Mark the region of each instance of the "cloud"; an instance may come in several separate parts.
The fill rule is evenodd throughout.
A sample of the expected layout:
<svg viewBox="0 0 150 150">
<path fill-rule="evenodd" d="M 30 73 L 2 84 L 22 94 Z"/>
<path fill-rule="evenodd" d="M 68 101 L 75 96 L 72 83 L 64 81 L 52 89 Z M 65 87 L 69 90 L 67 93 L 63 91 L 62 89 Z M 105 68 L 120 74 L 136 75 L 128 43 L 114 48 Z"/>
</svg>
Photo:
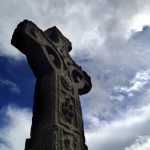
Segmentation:
<svg viewBox="0 0 150 150">
<path fill-rule="evenodd" d="M 0 110 L 0 115 L 2 116 L 0 122 L 1 120 L 0 137 L 0 149 L 3 150 L 19 150 L 24 149 L 25 143 L 25 139 L 29 137 L 30 128 L 31 124 L 31 110 L 30 110 L 26 108 L 21 108 L 14 106 L 10 105 L 10 106 L 5 107 Z"/>
<path fill-rule="evenodd" d="M 140 136 L 136 139 L 135 143 L 134 143 L 130 146 L 124 149 L 127 150 L 149 150 L 150 146 L 150 136 Z"/>
<path fill-rule="evenodd" d="M 111 149 L 120 150 L 131 150 L 126 147 L 132 148 L 134 144 L 133 145 L 134 141 L 138 141 L 140 135 L 141 136 L 149 136 L 150 134 L 149 124 L 150 122 L 150 103 L 149 105 L 141 107 L 141 108 L 132 108 L 125 112 L 123 113 L 122 111 L 122 117 L 116 117 L 114 120 L 110 121 L 101 120 L 95 116 L 89 116 L 88 121 L 89 119 L 89 128 L 86 129 L 86 139 L 89 149 L 94 150 L 100 150 L 98 149 L 105 150 Z M 143 146 L 148 144 L 148 140 L 143 140 L 143 144 L 136 144 L 136 148 L 140 150 L 144 150 L 143 149 L 139 149 Z"/>
<path fill-rule="evenodd" d="M 1 77 L 0 82 L 0 86 L 5 87 L 5 86 L 9 88 L 8 89 L 13 93 L 17 93 L 16 94 L 20 93 L 20 89 L 19 88 L 15 83 L 9 80 L 5 79 L 2 79 Z"/>
<path fill-rule="evenodd" d="M 150 70 L 148 69 L 149 70 L 137 72 L 134 78 L 129 82 L 129 86 L 120 86 L 118 85 L 114 87 L 114 92 L 115 96 L 111 96 L 112 99 L 117 99 L 115 100 L 123 101 L 126 96 L 129 97 L 130 97 L 134 96 L 136 92 L 142 92 L 142 91 L 147 84 L 149 83 L 150 79 Z"/>
<path fill-rule="evenodd" d="M 45 29 L 55 25 L 72 41 L 74 51 L 71 52 L 72 55 L 77 56 L 86 56 L 97 55 L 97 51 L 103 48 L 103 44 L 110 42 L 114 39 L 118 40 L 122 37 L 128 37 L 132 29 L 140 28 L 136 26 L 137 22 L 141 21 L 141 19 L 135 19 L 137 15 L 143 14 L 141 15 L 149 14 L 149 10 L 146 6 L 150 3 L 148 0 L 141 1 L 137 0 L 133 0 L 131 3 L 129 0 L 123 1 L 114 0 L 110 1 L 103 1 L 105 0 L 97 1 L 77 1 L 71 2 L 68 0 L 55 1 L 53 0 L 50 1 L 46 0 L 44 2 L 40 0 L 34 1 L 20 1 L 16 0 L 12 1 L 8 1 L 2 0 L 0 12 L 1 16 L 1 22 L 0 29 L 1 33 L 0 44 L 0 55 L 12 57 L 16 59 L 21 59 L 23 58 L 21 54 L 17 49 L 10 45 L 10 41 L 14 30 L 19 22 L 25 19 L 31 20 L 37 24 L 40 28 Z M 140 25 L 141 27 L 147 23 L 145 19 Z"/>
<path fill-rule="evenodd" d="M 115 41 L 106 43 L 103 48 L 105 50 L 98 52 L 97 50 L 97 55 L 93 56 L 93 58 L 88 60 L 84 59 L 80 59 L 79 62 L 83 68 L 88 71 L 88 72 L 92 78 L 92 82 L 93 86 L 91 92 L 84 96 L 84 101 L 82 101 L 83 105 L 83 111 L 86 117 L 87 114 L 93 114 L 97 116 L 103 116 L 105 118 L 110 118 L 115 117 L 115 115 L 121 111 L 123 111 L 132 105 L 136 106 L 144 103 L 146 98 L 148 102 L 147 94 L 146 94 L 149 90 L 149 85 L 150 75 L 149 66 L 150 58 L 148 57 L 150 53 L 147 42 L 149 38 L 149 28 L 147 25 L 146 30 L 144 26 L 142 31 L 134 33 L 129 39 L 115 39 Z M 145 40 L 142 40 L 144 36 Z M 114 101 L 118 99 L 118 102 Z M 144 31 L 147 30 L 147 32 Z"/>
</svg>

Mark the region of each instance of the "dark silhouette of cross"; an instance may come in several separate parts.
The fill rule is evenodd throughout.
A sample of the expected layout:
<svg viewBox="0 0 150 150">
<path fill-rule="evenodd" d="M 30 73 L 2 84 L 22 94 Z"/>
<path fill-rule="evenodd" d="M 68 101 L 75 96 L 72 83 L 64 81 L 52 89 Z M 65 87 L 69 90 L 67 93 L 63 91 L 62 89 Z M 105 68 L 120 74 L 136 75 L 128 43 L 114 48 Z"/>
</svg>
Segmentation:
<svg viewBox="0 0 150 150">
<path fill-rule="evenodd" d="M 87 73 L 83 71 L 81 67 L 76 64 L 70 56 L 69 53 L 72 48 L 71 43 L 55 26 L 46 30 L 44 32 L 36 26 L 32 21 L 25 20 L 19 24 L 14 32 L 11 42 L 19 51 L 26 55 L 29 64 L 37 80 L 36 83 L 34 97 L 33 114 L 31 132 L 31 136 L 26 142 L 25 150 L 87 150 L 87 146 L 85 144 L 82 116 L 81 108 L 79 99 L 79 95 L 85 94 L 90 91 L 91 87 L 91 80 Z"/>
</svg>

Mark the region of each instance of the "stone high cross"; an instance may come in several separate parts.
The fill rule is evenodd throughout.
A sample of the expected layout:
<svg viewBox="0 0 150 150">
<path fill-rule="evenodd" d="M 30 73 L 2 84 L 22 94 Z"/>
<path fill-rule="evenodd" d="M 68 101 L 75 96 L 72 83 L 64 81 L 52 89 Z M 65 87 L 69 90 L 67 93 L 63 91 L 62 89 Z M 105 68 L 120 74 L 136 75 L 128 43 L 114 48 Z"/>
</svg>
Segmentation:
<svg viewBox="0 0 150 150">
<path fill-rule="evenodd" d="M 19 24 L 15 30 L 11 41 L 12 45 L 16 47 L 21 52 L 26 55 L 29 64 L 37 80 L 35 88 L 33 110 L 33 114 L 30 138 L 26 140 L 25 150 L 86 150 L 88 149 L 85 143 L 85 139 L 84 135 L 82 115 L 80 103 L 79 99 L 79 95 L 85 94 L 90 91 L 91 87 L 91 80 L 87 73 L 82 70 L 72 59 L 69 54 L 72 48 L 71 43 L 55 26 L 46 30 L 44 32 L 36 26 L 32 21 L 25 20 Z"/>
</svg>

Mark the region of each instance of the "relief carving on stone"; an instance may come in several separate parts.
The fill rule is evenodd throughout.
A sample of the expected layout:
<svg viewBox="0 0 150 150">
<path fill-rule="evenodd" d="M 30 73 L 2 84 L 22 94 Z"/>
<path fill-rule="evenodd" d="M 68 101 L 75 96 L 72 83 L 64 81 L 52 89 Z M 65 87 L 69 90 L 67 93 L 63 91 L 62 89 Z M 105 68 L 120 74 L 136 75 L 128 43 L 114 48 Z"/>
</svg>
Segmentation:
<svg viewBox="0 0 150 150">
<path fill-rule="evenodd" d="M 77 112 L 77 101 L 74 97 L 67 93 L 65 92 L 67 91 L 61 91 L 60 93 L 61 99 L 60 97 L 61 101 L 59 104 L 59 114 L 58 116 L 60 123 L 68 128 L 71 128 L 75 130 L 78 130 L 79 124 L 79 119 L 78 121 L 79 116 Z"/>
<path fill-rule="evenodd" d="M 65 121 L 71 124 L 72 124 L 72 122 L 75 116 L 74 109 L 74 105 L 70 97 L 66 97 L 64 102 L 62 104 L 62 111 Z"/>
<path fill-rule="evenodd" d="M 61 77 L 61 81 L 63 86 L 68 90 L 71 90 L 73 88 L 73 84 L 71 80 L 67 74 L 63 74 Z"/>
<path fill-rule="evenodd" d="M 77 136 L 77 135 L 69 133 L 63 130 L 63 135 L 62 146 L 62 150 L 82 150 L 82 144 L 78 142 L 80 141 L 78 139 L 80 138 L 78 137 Z"/>
</svg>

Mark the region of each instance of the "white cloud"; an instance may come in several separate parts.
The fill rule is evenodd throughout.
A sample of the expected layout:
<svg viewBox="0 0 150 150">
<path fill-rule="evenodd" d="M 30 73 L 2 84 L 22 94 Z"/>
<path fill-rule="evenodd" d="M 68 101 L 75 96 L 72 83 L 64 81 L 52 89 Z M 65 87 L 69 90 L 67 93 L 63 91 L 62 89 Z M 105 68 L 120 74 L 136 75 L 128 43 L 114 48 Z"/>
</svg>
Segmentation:
<svg viewBox="0 0 150 150">
<path fill-rule="evenodd" d="M 120 39 L 115 37 L 103 45 L 103 49 L 97 50 L 97 54 L 91 60 L 87 61 L 85 56 L 85 61 L 81 59 L 80 63 L 83 68 L 91 75 L 92 79 L 93 88 L 91 92 L 86 96 L 84 104 L 87 108 L 88 112 L 94 114 L 97 112 L 97 114 L 106 115 L 106 111 L 108 116 L 116 109 L 116 106 L 124 109 L 127 105 L 134 104 L 139 104 L 143 101 L 145 93 L 149 88 L 150 75 L 149 66 L 150 59 L 149 57 L 150 53 L 149 48 L 150 46 L 148 40 L 150 36 L 150 31 L 148 26 L 144 27 L 142 31 L 135 33 L 127 40 L 122 38 Z M 112 99 L 119 100 L 120 104 L 112 101 Z M 122 101 L 126 98 L 126 103 Z M 96 103 L 96 107 L 92 106 Z M 132 98 L 131 102 L 128 100 Z M 141 94 L 143 96 L 141 100 Z"/>
<path fill-rule="evenodd" d="M 150 69 L 147 69 L 149 70 L 137 72 L 135 78 L 131 81 L 131 85 L 132 83 L 133 85 L 131 89 L 131 91 L 134 90 L 132 91 L 136 90 L 134 91 L 139 91 L 142 87 L 150 81 Z M 141 84 L 140 86 L 138 85 Z"/>
<path fill-rule="evenodd" d="M 150 136 L 140 136 L 136 139 L 135 143 L 130 146 L 124 149 L 127 150 L 149 150 L 150 148 Z"/>
<path fill-rule="evenodd" d="M 7 79 L 4 79 L 0 78 L 0 86 L 4 86 L 8 87 L 9 90 L 13 93 L 18 93 L 16 94 L 20 93 L 20 90 L 18 86 L 13 82 Z"/>
<path fill-rule="evenodd" d="M 130 116 L 122 120 L 119 118 L 114 121 L 110 120 L 120 116 L 133 102 L 132 106 L 135 102 L 146 106 L 149 101 L 148 89 L 144 92 L 143 88 L 149 83 L 149 70 L 141 73 L 141 69 L 145 70 L 149 68 L 150 56 L 149 45 L 150 32 L 149 27 L 142 29 L 142 26 L 150 23 L 148 19 L 150 13 L 150 9 L 148 8 L 150 1 L 146 0 L 134 0 L 118 1 L 120 0 L 74 1 L 65 0 L 57 1 L 53 0 L 22 1 L 16 0 L 10 1 L 2 0 L 0 12 L 1 16 L 0 33 L 1 31 L 0 44 L 0 55 L 3 56 L 12 57 L 16 59 L 21 59 L 23 58 L 20 52 L 15 48 L 9 44 L 14 30 L 19 22 L 26 18 L 36 23 L 40 28 L 45 29 L 54 25 L 58 27 L 67 38 L 69 38 L 73 45 L 73 49 L 70 53 L 91 76 L 93 87 L 90 93 L 84 97 L 83 106 L 84 117 L 88 123 L 86 126 L 90 127 L 94 127 L 98 130 L 87 134 L 88 143 L 91 150 L 102 149 L 112 149 L 111 146 L 116 150 L 117 145 L 119 150 L 123 147 L 131 147 L 130 139 L 136 138 L 137 131 L 136 128 L 145 130 L 141 133 L 145 134 L 149 129 L 145 127 L 147 122 L 140 118 L 136 120 L 136 114 L 134 117 Z M 122 92 L 120 95 L 114 95 L 120 101 L 117 103 L 111 100 L 110 98 L 115 85 L 121 85 L 115 90 Z M 11 89 L 16 88 L 14 83 L 0 81 Z M 124 104 L 123 98 L 127 100 L 130 98 L 134 98 L 134 100 Z M 141 91 L 141 96 L 135 98 L 135 92 L 137 92 Z M 124 91 L 128 96 L 121 95 Z M 102 120 L 109 120 L 111 122 L 105 122 Z M 147 99 L 146 103 L 144 104 L 145 99 Z"/>
<path fill-rule="evenodd" d="M 122 117 L 116 117 L 114 120 L 110 121 L 101 120 L 95 116 L 91 116 L 87 119 L 91 122 L 89 122 L 89 128 L 86 129 L 86 139 L 89 149 L 94 150 L 100 150 L 98 149 L 105 150 L 112 149 L 119 150 L 123 150 L 128 147 L 131 147 L 132 143 L 134 143 L 135 139 L 138 139 L 139 136 L 150 135 L 149 122 L 150 124 L 150 104 L 141 108 L 132 108 L 126 112 L 122 113 Z M 137 146 L 136 148 L 140 150 L 144 149 L 140 149 L 141 145 L 135 145 Z M 143 141 L 143 145 L 144 147 L 144 143 Z M 150 144 L 149 147 L 150 149 Z"/>
<path fill-rule="evenodd" d="M 0 110 L 0 115 L 4 117 L 1 118 L 0 138 L 0 149 L 3 150 L 19 150 L 24 149 L 25 143 L 25 139 L 30 137 L 29 136 L 31 123 L 31 110 L 25 108 L 21 108 L 14 106 L 9 106 Z"/>
<path fill-rule="evenodd" d="M 143 92 L 141 91 L 145 89 L 144 88 L 150 81 L 150 69 L 145 70 L 147 71 L 141 71 L 137 72 L 134 78 L 128 83 L 130 85 L 128 86 L 122 86 L 118 85 L 114 87 L 115 96 L 111 96 L 112 99 L 120 101 L 123 101 L 125 97 L 133 97 L 136 93 L 137 92 Z"/>
<path fill-rule="evenodd" d="M 56 1 L 52 0 L 51 1 L 45 0 L 44 2 L 40 0 L 34 1 L 18 1 L 20 0 L 8 1 L 2 0 L 0 12 L 1 16 L 1 23 L 0 28 L 1 34 L 0 43 L 1 45 L 0 50 L 0 54 L 4 56 L 10 56 L 17 59 L 21 59 L 22 57 L 21 53 L 9 44 L 14 30 L 18 23 L 24 19 L 29 19 L 36 23 L 40 28 L 45 29 L 54 25 L 58 26 L 63 33 L 72 41 L 74 50 L 71 53 L 79 56 L 80 54 L 85 55 L 88 51 L 88 56 L 94 53 L 96 54 L 103 46 L 103 44 L 110 42 L 117 37 L 124 37 L 129 36 L 129 32 L 133 29 L 137 30 L 139 27 L 135 26 L 142 19 L 135 19 L 137 15 L 148 15 L 150 11 L 146 6 L 150 3 L 146 0 L 142 1 L 142 3 L 138 0 L 128 1 L 130 0 L 122 1 L 115 0 L 107 1 L 102 0 L 100 1 L 76 1 L 72 2 L 67 0 Z M 145 20 L 140 25 L 141 27 L 146 24 Z"/>
</svg>

